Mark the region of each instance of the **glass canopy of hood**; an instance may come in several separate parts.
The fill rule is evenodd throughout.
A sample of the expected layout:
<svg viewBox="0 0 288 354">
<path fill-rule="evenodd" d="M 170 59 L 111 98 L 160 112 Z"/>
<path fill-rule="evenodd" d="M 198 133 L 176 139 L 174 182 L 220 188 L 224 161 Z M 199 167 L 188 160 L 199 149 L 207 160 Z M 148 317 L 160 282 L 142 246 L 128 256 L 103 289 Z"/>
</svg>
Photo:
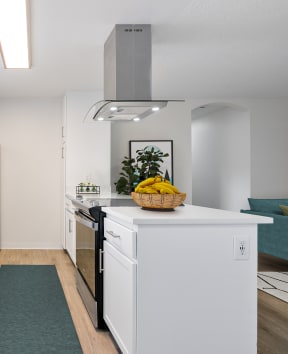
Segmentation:
<svg viewBox="0 0 288 354">
<path fill-rule="evenodd" d="M 138 121 L 158 111 L 167 106 L 167 101 L 108 101 L 104 100 L 96 103 L 91 107 L 86 116 L 85 120 L 102 121 Z"/>
</svg>

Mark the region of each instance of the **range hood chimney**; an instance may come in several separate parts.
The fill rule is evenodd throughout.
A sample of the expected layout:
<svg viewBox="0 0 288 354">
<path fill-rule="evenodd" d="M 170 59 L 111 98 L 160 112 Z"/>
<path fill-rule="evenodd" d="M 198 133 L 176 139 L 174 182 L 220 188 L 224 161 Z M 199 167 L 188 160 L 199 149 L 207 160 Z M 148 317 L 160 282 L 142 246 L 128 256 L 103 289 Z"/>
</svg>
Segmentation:
<svg viewBox="0 0 288 354">
<path fill-rule="evenodd" d="M 87 114 L 85 120 L 102 121 L 135 121 L 140 120 L 158 111 L 167 106 L 168 100 L 160 100 L 156 101 L 151 99 L 151 81 L 152 71 L 151 64 L 152 60 L 151 29 L 151 24 L 126 25 L 122 24 L 117 24 L 104 44 L 104 101 L 100 101 L 93 105 Z"/>
</svg>

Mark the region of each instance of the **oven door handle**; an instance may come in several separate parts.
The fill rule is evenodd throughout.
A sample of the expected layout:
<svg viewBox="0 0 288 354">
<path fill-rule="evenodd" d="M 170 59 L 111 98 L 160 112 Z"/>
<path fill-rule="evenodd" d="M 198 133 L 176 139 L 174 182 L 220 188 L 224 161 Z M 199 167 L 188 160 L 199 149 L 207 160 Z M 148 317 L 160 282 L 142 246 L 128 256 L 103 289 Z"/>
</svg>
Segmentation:
<svg viewBox="0 0 288 354">
<path fill-rule="evenodd" d="M 76 210 L 75 212 L 75 216 L 76 222 L 78 222 L 87 227 L 92 229 L 96 231 L 98 230 L 98 223 L 96 223 L 92 221 L 87 218 L 86 218 L 82 215 L 80 215 Z"/>
<path fill-rule="evenodd" d="M 100 275 L 104 270 L 103 265 L 103 257 L 104 251 L 101 249 L 99 249 L 99 271 Z"/>
</svg>

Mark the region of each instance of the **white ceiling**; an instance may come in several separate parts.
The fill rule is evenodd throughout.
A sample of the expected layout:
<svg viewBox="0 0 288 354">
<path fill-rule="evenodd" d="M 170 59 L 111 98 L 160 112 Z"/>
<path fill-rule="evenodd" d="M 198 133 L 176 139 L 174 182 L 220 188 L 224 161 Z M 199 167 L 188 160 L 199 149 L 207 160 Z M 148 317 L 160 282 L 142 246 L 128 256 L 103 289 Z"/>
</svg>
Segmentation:
<svg viewBox="0 0 288 354">
<path fill-rule="evenodd" d="M 134 24 L 139 23 L 152 24 L 152 98 L 164 98 L 177 99 L 191 97 L 288 97 L 288 0 L 179 0 L 175 1 L 155 0 L 30 0 L 31 19 L 32 68 L 28 70 L 20 69 L 5 70 L 0 66 L 0 97 L 39 96 L 62 96 L 66 90 L 103 90 L 103 44 L 116 23 Z"/>
</svg>

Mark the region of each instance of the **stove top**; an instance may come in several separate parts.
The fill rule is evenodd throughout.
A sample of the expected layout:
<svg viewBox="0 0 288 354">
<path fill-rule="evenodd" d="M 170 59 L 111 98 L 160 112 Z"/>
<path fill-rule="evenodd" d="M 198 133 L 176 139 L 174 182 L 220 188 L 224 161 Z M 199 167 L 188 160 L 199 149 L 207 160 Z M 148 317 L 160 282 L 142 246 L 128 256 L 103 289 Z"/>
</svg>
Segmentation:
<svg viewBox="0 0 288 354">
<path fill-rule="evenodd" d="M 111 206 L 137 206 L 135 202 L 134 202 L 132 198 L 120 198 L 122 197 L 114 198 L 85 198 L 81 197 L 83 198 L 77 198 L 72 200 L 72 202 L 77 208 L 89 210 L 92 207 L 98 206 L 102 207 Z"/>
</svg>

